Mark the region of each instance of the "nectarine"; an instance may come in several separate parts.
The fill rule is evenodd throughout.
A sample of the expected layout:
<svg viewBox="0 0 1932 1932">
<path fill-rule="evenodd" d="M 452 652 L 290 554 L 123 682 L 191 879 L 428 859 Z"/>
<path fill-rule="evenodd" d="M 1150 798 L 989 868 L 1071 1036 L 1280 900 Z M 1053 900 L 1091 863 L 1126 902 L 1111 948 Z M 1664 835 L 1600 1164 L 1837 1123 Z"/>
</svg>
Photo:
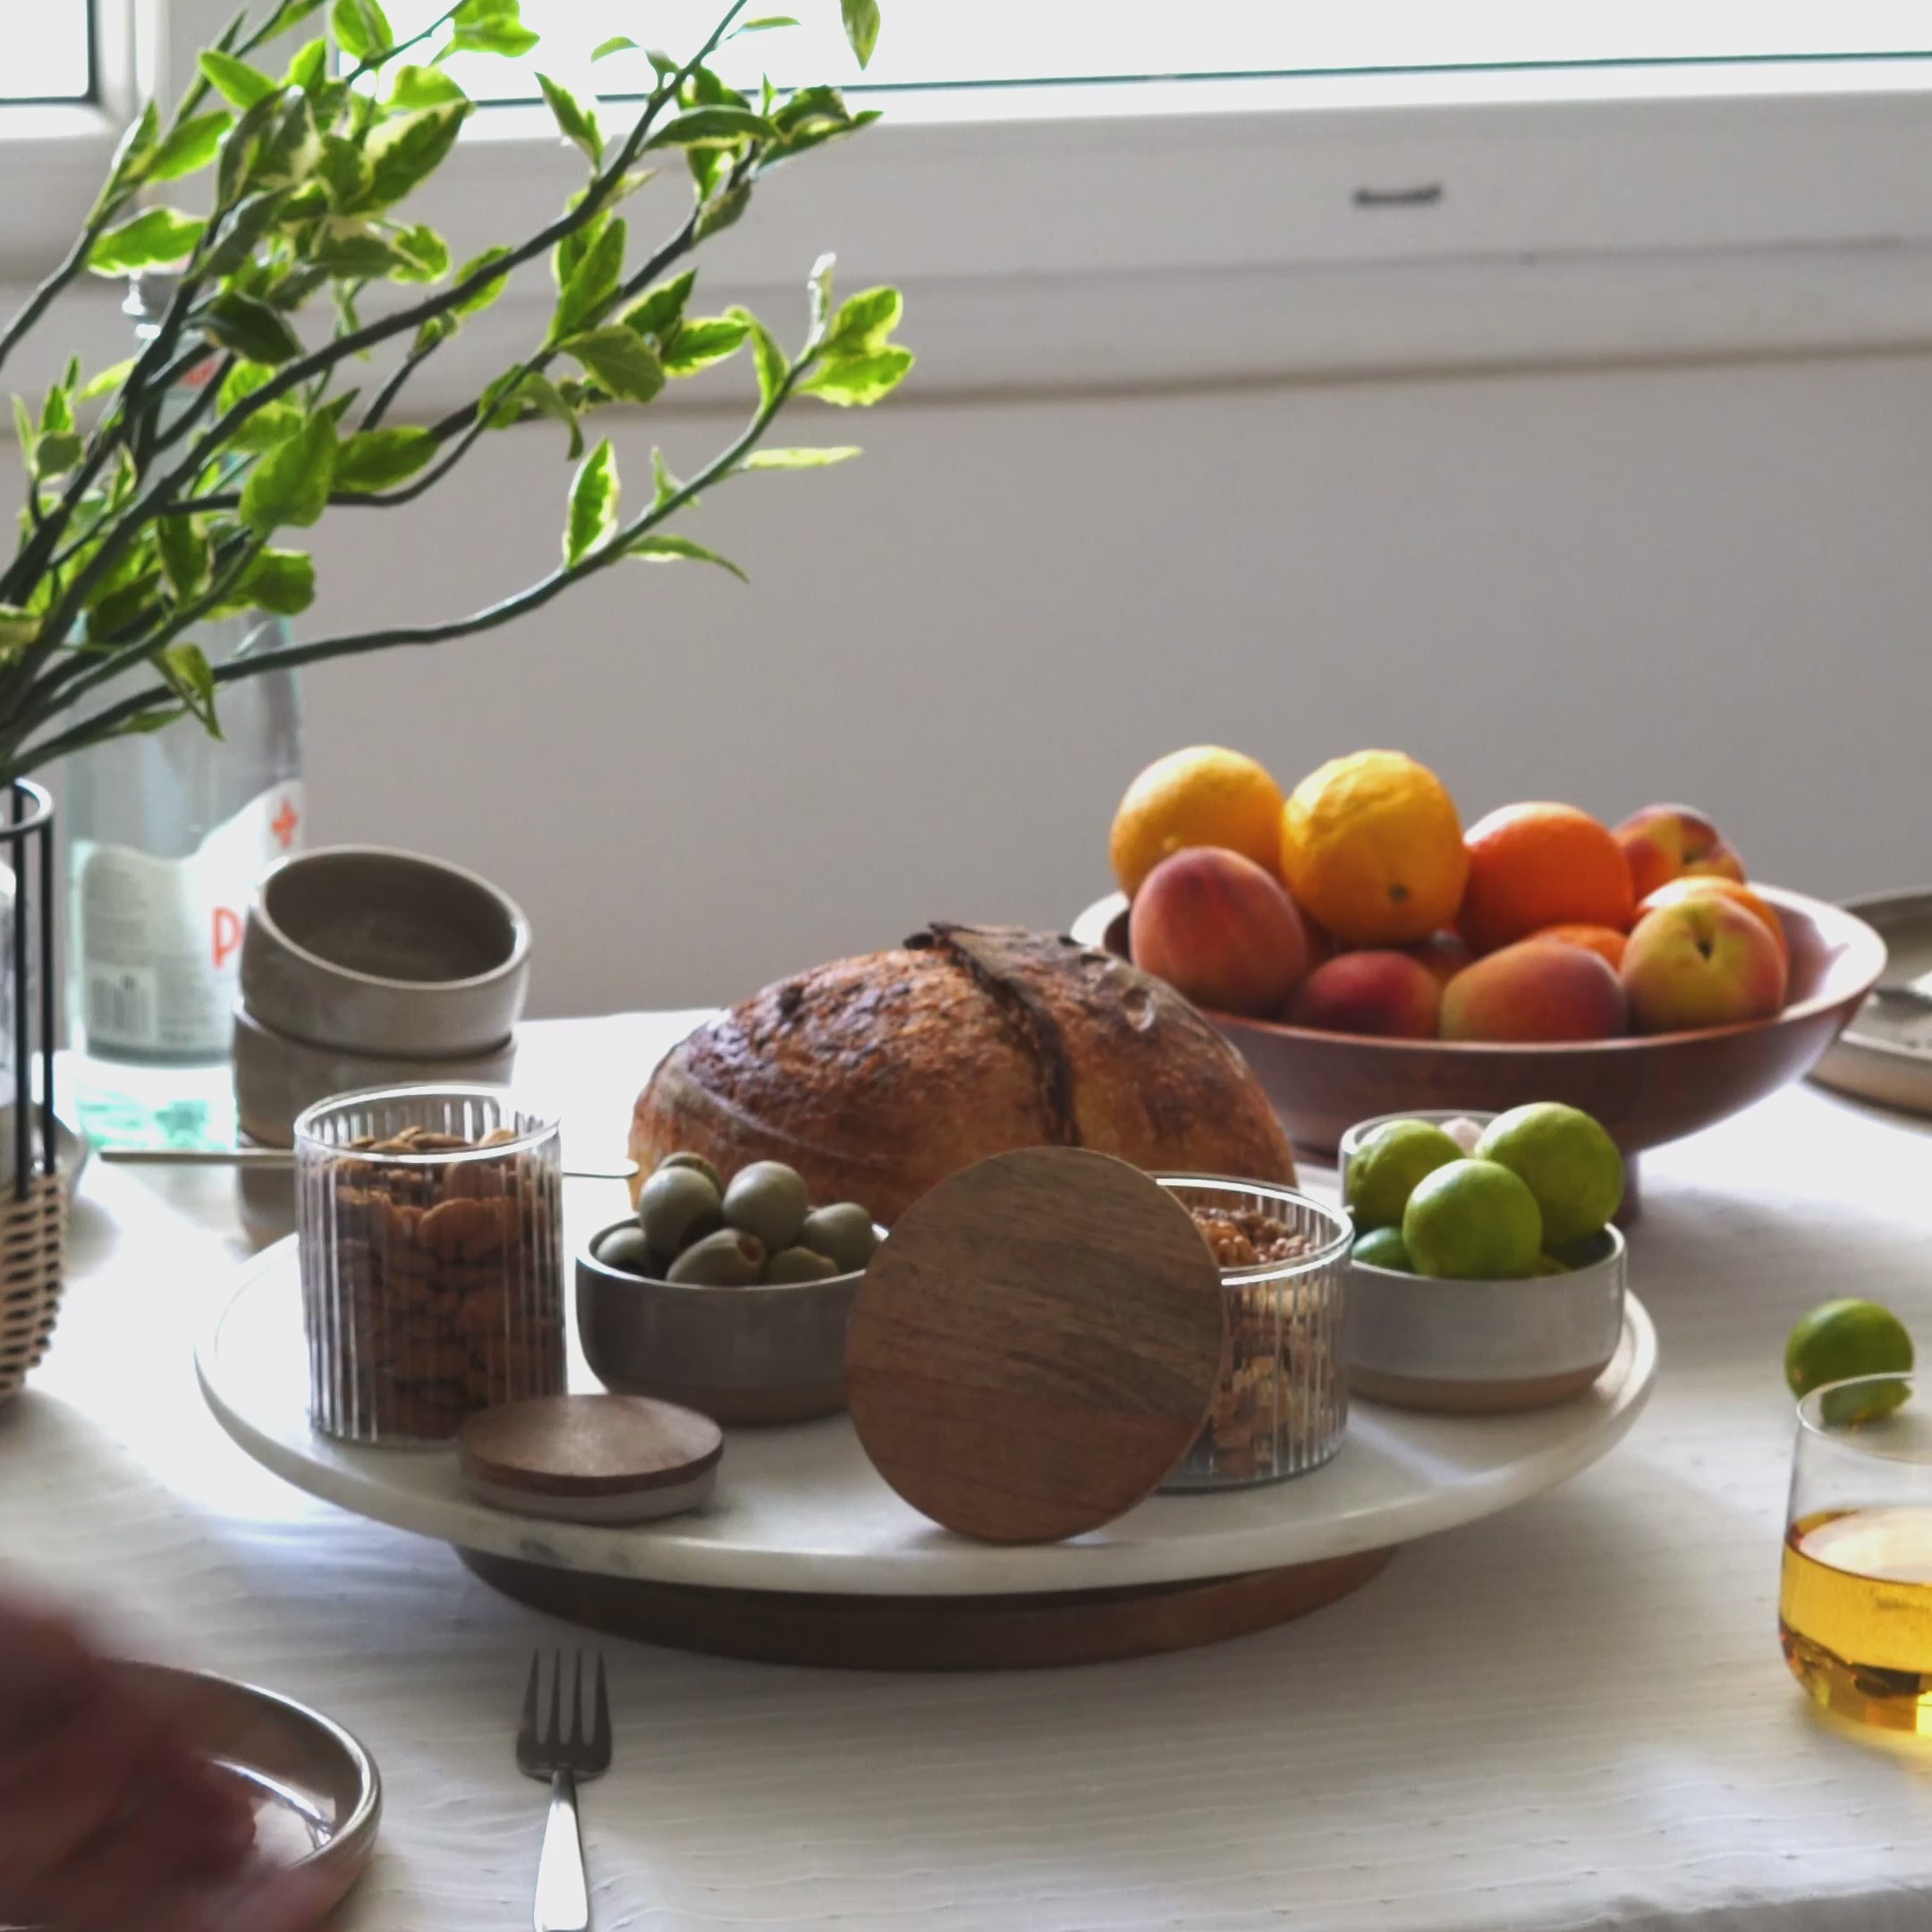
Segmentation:
<svg viewBox="0 0 1932 1932">
<path fill-rule="evenodd" d="M 1750 886 L 1726 876 L 1706 874 L 1684 874 L 1657 888 L 1638 905 L 1639 918 L 1661 906 L 1682 902 L 1684 899 L 1702 894 L 1716 894 L 1732 899 L 1758 917 L 1777 944 L 1789 969 L 1789 947 L 1780 918 L 1774 907 Z"/>
<path fill-rule="evenodd" d="M 1614 1037 L 1626 1030 L 1626 1000 L 1616 973 L 1597 953 L 1545 936 L 1518 942 L 1492 953 L 1456 976 L 1444 991 L 1440 1019 L 1442 1038 L 1452 1040 L 1528 1043 L 1594 1040 Z"/>
<path fill-rule="evenodd" d="M 1710 819 L 1686 805 L 1662 804 L 1645 807 L 1615 826 L 1614 834 L 1630 866 L 1636 899 L 1641 902 L 1659 886 L 1686 874 L 1725 877 L 1742 882 L 1747 877 L 1741 861 Z"/>
<path fill-rule="evenodd" d="M 1559 924 L 1547 927 L 1531 936 L 1563 942 L 1597 953 L 1614 969 L 1620 967 L 1626 944 L 1626 934 L 1612 928 L 1585 924 Z"/>
<path fill-rule="evenodd" d="M 1289 1003 L 1285 1016 L 1292 1024 L 1326 1030 L 1399 1038 L 1428 1038 L 1435 1036 L 1442 991 L 1435 977 L 1419 961 L 1399 951 L 1370 950 L 1339 954 L 1310 973 Z"/>
<path fill-rule="evenodd" d="M 1740 903 L 1722 895 L 1705 894 L 1653 910 L 1641 919 L 1630 936 L 1621 976 L 1637 1030 L 1650 1034 L 1722 1026 L 1767 1018 L 1783 1007 L 1788 978 L 1783 954 L 1761 920 Z"/>
<path fill-rule="evenodd" d="M 1153 868 L 1131 903 L 1129 931 L 1131 953 L 1136 964 L 1160 978 L 1199 1005 L 1229 1013 L 1258 1016 L 1275 1012 L 1301 981 L 1306 968 L 1307 945 L 1300 917 L 1279 880 L 1251 860 L 1230 850 L 1201 846 L 1176 852 Z"/>
<path fill-rule="evenodd" d="M 1459 934 L 1452 931 L 1439 931 L 1403 949 L 1421 962 L 1443 986 L 1471 962 L 1472 955 L 1467 944 Z"/>
</svg>

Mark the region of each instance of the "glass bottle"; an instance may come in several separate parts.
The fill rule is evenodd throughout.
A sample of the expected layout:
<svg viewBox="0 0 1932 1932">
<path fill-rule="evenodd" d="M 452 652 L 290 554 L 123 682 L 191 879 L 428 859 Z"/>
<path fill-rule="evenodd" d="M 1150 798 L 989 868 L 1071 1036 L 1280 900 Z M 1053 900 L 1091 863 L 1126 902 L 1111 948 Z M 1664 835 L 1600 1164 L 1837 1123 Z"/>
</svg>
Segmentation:
<svg viewBox="0 0 1932 1932">
<path fill-rule="evenodd" d="M 88 1132 L 107 1145 L 228 1146 L 235 1141 L 232 1063 L 233 1020 L 245 907 L 262 874 L 275 859 L 299 847 L 304 832 L 300 700 L 295 674 L 278 671 L 224 686 L 218 697 L 219 740 L 187 718 L 151 733 L 117 739 L 73 755 L 65 764 L 64 801 L 71 877 L 67 945 L 75 1102 Z M 273 648 L 289 637 L 284 619 L 254 610 L 197 624 L 191 637 L 217 665 L 267 625 L 250 648 Z M 125 306 L 142 347 L 153 339 L 173 291 L 167 277 L 135 276 Z M 163 404 L 162 422 L 176 419 L 216 370 L 212 353 Z M 108 702 L 132 689 L 131 679 L 106 687 Z"/>
</svg>

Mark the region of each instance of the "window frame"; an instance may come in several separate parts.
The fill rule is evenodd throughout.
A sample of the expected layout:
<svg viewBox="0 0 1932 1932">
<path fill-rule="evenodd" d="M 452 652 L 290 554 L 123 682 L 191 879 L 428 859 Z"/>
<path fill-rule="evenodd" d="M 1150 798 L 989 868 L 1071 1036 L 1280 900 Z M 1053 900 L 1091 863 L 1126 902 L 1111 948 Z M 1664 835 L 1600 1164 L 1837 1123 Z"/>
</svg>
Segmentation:
<svg viewBox="0 0 1932 1932">
<path fill-rule="evenodd" d="M 884 93 L 885 122 L 772 179 L 745 222 L 708 245 L 706 279 L 716 299 L 783 300 L 824 247 L 837 249 L 845 286 L 889 278 L 905 284 L 922 391 L 1005 392 L 1743 355 L 1932 348 L 1932 56 L 919 89 Z M 30 152 L 37 192 L 0 229 L 0 305 L 10 305 L 72 241 L 125 119 L 151 88 L 170 95 L 186 82 L 195 48 L 221 30 L 232 0 L 101 0 L 99 104 L 7 109 L 0 140 Z M 579 176 L 541 106 L 490 106 L 413 208 L 463 251 L 548 220 Z M 529 333 L 547 291 L 534 283 L 509 295 L 413 386 L 421 407 L 445 406 L 480 369 L 486 379 Z M 123 339 L 117 290 L 81 294 L 78 346 Z"/>
</svg>

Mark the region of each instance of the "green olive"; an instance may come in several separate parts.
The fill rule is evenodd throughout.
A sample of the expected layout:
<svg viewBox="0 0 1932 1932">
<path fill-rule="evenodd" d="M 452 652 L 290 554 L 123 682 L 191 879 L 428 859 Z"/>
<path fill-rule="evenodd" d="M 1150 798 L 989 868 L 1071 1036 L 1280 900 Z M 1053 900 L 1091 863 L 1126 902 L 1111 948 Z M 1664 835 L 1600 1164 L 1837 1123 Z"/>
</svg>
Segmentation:
<svg viewBox="0 0 1932 1932">
<path fill-rule="evenodd" d="M 644 1235 L 653 1248 L 674 1256 L 697 1240 L 714 1232 L 721 1225 L 719 1194 L 704 1174 L 691 1167 L 682 1165 L 659 1169 L 648 1179 L 639 1195 L 638 1222 Z"/>
<path fill-rule="evenodd" d="M 605 1266 L 643 1277 L 651 1274 L 653 1258 L 643 1230 L 635 1224 L 627 1224 L 607 1232 L 593 1250 L 596 1258 Z"/>
<path fill-rule="evenodd" d="M 878 1242 L 870 1213 L 858 1203 L 842 1202 L 814 1209 L 807 1216 L 797 1237 L 799 1244 L 829 1258 L 843 1273 L 866 1267 Z"/>
<path fill-rule="evenodd" d="M 744 1167 L 733 1176 L 724 1195 L 723 1212 L 726 1225 L 756 1234 L 773 1253 L 794 1244 L 809 1207 L 805 1182 L 793 1169 L 775 1161 L 760 1161 Z"/>
<path fill-rule="evenodd" d="M 758 1283 L 767 1258 L 767 1250 L 757 1236 L 737 1230 L 725 1229 L 707 1236 L 687 1249 L 672 1262 L 666 1278 L 673 1283 L 704 1285 L 744 1286 Z"/>
<path fill-rule="evenodd" d="M 657 1171 L 661 1173 L 666 1169 L 682 1167 L 693 1169 L 708 1179 L 717 1194 L 722 1198 L 724 1184 L 716 1166 L 702 1156 L 685 1151 L 675 1151 L 659 1161 Z"/>
<path fill-rule="evenodd" d="M 823 1255 L 802 1246 L 787 1249 L 773 1255 L 762 1277 L 767 1284 L 794 1284 L 829 1279 L 840 1273 L 837 1264 Z"/>
</svg>

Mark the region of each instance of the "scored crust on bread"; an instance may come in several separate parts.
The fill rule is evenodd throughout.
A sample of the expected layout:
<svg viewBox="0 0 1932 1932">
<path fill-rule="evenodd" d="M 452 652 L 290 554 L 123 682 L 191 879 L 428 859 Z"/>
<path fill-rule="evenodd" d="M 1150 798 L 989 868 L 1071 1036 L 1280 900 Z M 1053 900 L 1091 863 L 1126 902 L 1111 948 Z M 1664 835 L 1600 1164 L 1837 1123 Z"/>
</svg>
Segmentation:
<svg viewBox="0 0 1932 1932">
<path fill-rule="evenodd" d="M 642 1174 L 678 1148 L 703 1155 L 726 1174 L 755 1159 L 782 1159 L 801 1173 L 815 1202 L 855 1199 L 888 1224 L 933 1184 L 990 1155 L 1034 1145 L 1086 1146 L 1153 1170 L 1216 1174 L 1287 1184 L 1296 1177 L 1290 1145 L 1258 1080 L 1211 1023 L 1169 987 L 1109 953 L 1055 935 L 936 922 L 896 950 L 835 962 L 772 985 L 697 1030 L 661 1063 L 636 1105 L 629 1148 Z"/>
</svg>

